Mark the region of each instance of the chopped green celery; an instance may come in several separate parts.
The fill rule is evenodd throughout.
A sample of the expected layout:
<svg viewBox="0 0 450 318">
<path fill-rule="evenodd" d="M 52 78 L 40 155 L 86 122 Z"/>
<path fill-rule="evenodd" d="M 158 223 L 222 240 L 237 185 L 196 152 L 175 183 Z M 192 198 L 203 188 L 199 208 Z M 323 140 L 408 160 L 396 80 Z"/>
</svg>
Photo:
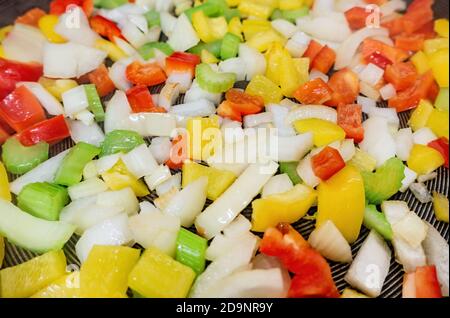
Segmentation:
<svg viewBox="0 0 450 318">
<path fill-rule="evenodd" d="M 283 19 L 283 12 L 279 9 L 275 9 L 272 13 L 270 19 L 272 20 Z"/>
<path fill-rule="evenodd" d="M 100 148 L 94 146 L 83 142 L 80 142 L 71 149 L 64 159 L 56 174 L 54 182 L 58 184 L 67 186 L 71 186 L 78 183 L 82 180 L 82 176 L 85 165 L 95 158 L 100 152 Z"/>
<path fill-rule="evenodd" d="M 223 14 L 227 21 L 228 23 L 232 18 L 237 17 L 241 17 L 240 11 L 236 8 L 227 8 L 224 12 L 224 14 Z"/>
<path fill-rule="evenodd" d="M 223 40 L 216 40 L 216 41 L 208 43 L 206 43 L 202 42 L 192 48 L 188 50 L 188 52 L 201 56 L 201 52 L 204 50 L 208 51 L 213 54 L 216 58 L 220 58 L 221 53 L 222 41 Z"/>
<path fill-rule="evenodd" d="M 365 209 L 364 216 L 364 226 L 369 229 L 372 230 L 372 229 L 376 231 L 386 239 L 386 240 L 391 241 L 393 238 L 393 232 L 390 224 L 387 220 L 385 215 L 381 212 L 378 211 L 375 205 L 367 205 Z"/>
<path fill-rule="evenodd" d="M 297 172 L 297 167 L 299 163 L 297 162 L 280 162 L 280 169 L 281 173 L 286 173 L 289 177 L 293 183 L 295 185 L 301 183 L 302 183 L 302 179 L 300 177 Z"/>
<path fill-rule="evenodd" d="M 448 87 L 446 88 L 441 88 L 439 93 L 435 101 L 435 107 L 440 110 L 447 111 L 449 111 L 449 89 Z"/>
<path fill-rule="evenodd" d="M 207 246 L 208 248 L 207 240 L 183 228 L 181 228 L 178 234 L 177 241 L 176 260 L 181 263 L 193 269 L 197 275 L 201 274 L 204 270 L 205 266 L 205 257 Z"/>
<path fill-rule="evenodd" d="M 51 221 L 56 221 L 59 219 L 59 215 L 62 209 L 69 201 L 68 192 L 66 188 L 58 185 L 45 182 L 32 183 L 25 186 L 20 193 L 17 198 L 18 207 L 32 215 L 39 218 Z"/>
<path fill-rule="evenodd" d="M 144 14 L 144 16 L 147 21 L 148 27 L 151 28 L 155 26 L 160 26 L 160 13 L 154 10 L 151 10 Z"/>
<path fill-rule="evenodd" d="M 272 14 L 271 16 L 271 20 L 282 19 L 288 20 L 290 22 L 295 23 L 298 18 L 308 15 L 309 11 L 308 7 L 304 6 L 304 7 L 294 10 L 283 10 L 275 9 Z"/>
<path fill-rule="evenodd" d="M 232 88 L 236 80 L 236 74 L 232 73 L 224 73 L 216 72 L 212 69 L 210 65 L 203 63 L 196 66 L 196 78 L 198 83 L 201 88 L 211 93 L 222 93 L 227 91 Z"/>
<path fill-rule="evenodd" d="M 129 2 L 127 1 L 129 0 L 95 0 L 94 3 L 95 7 L 107 9 L 113 9 L 117 7 L 121 6 Z"/>
<path fill-rule="evenodd" d="M 144 139 L 137 133 L 133 131 L 123 130 L 114 130 L 106 135 L 101 148 L 100 157 L 115 154 L 121 152 L 127 153 L 135 148 L 140 145 L 145 143 Z"/>
<path fill-rule="evenodd" d="M 19 175 L 24 174 L 37 166 L 48 159 L 49 151 L 49 146 L 46 142 L 41 142 L 35 145 L 28 147 L 22 145 L 19 140 L 15 137 L 11 137 L 3 144 L 2 149 L 2 159 L 5 166 L 8 172 Z"/>
<path fill-rule="evenodd" d="M 221 50 L 221 59 L 224 60 L 236 57 L 238 53 L 239 49 L 240 39 L 237 35 L 230 33 L 226 33 L 222 41 Z"/>
<path fill-rule="evenodd" d="M 158 49 L 159 50 L 168 56 L 170 56 L 174 51 L 170 46 L 170 45 L 164 42 L 151 42 L 145 44 L 138 49 L 138 52 L 144 60 L 147 60 L 156 56 L 155 55 L 154 49 Z"/>
<path fill-rule="evenodd" d="M 368 203 L 377 205 L 388 199 L 399 191 L 402 185 L 402 181 L 405 175 L 404 173 L 405 167 L 403 163 L 400 159 L 393 157 L 387 161 L 379 168 L 374 173 L 363 171 L 361 173 L 364 180 L 365 193 Z"/>
<path fill-rule="evenodd" d="M 89 106 L 89 110 L 94 114 L 96 122 L 103 122 L 105 118 L 105 114 L 101 100 L 99 96 L 95 85 L 93 84 L 86 84 L 88 85 L 84 85 L 85 91 L 88 100 Z"/>
<path fill-rule="evenodd" d="M 191 21 L 192 21 L 192 17 L 194 13 L 199 11 L 203 11 L 205 15 L 209 17 L 213 17 L 220 16 L 223 12 L 224 8 L 218 3 L 214 3 L 217 1 L 209 1 L 197 6 L 193 7 L 185 11 L 184 12 L 189 19 Z"/>
</svg>

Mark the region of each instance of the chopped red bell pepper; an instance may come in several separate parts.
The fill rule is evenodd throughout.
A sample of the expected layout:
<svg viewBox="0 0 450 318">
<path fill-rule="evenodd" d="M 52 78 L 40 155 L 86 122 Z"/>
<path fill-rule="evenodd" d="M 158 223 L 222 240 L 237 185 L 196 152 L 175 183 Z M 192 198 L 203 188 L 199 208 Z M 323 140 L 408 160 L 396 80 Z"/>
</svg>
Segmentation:
<svg viewBox="0 0 450 318">
<path fill-rule="evenodd" d="M 413 85 L 406 89 L 397 93 L 397 95 L 388 101 L 388 106 L 394 108 L 399 112 L 402 112 L 417 107 L 417 106 L 421 99 L 426 98 L 433 86 L 434 78 L 430 70 L 420 76 Z"/>
<path fill-rule="evenodd" d="M 405 274 L 403 285 L 403 298 L 442 298 L 442 294 L 437 276 L 435 264 L 430 266 L 426 266 L 418 267 L 414 273 Z"/>
<path fill-rule="evenodd" d="M 24 81 L 32 81 L 34 82 L 39 80 L 43 73 L 43 65 L 36 63 L 23 63 L 0 58 L 0 100 L 1 100 L 15 89 L 17 82 Z"/>
<path fill-rule="evenodd" d="M 389 30 L 389 34 L 392 38 L 393 37 L 403 32 L 403 23 L 402 16 L 398 17 L 391 20 L 390 20 L 381 24 L 382 27 L 387 29 Z"/>
<path fill-rule="evenodd" d="M 360 7 L 354 7 L 349 9 L 344 13 L 349 26 L 352 30 L 358 30 L 362 28 L 366 27 L 366 22 L 367 18 L 373 13 L 369 10 L 364 9 L 366 8 Z"/>
<path fill-rule="evenodd" d="M 135 113 L 148 112 L 156 112 L 165 113 L 166 111 L 164 108 L 156 106 L 154 103 L 152 96 L 149 91 L 147 87 L 140 85 L 141 86 L 136 86 L 130 89 L 126 93 L 127 97 L 133 112 Z"/>
<path fill-rule="evenodd" d="M 182 168 L 184 161 L 188 159 L 188 134 L 180 134 L 172 140 L 172 147 L 170 153 L 169 160 L 165 163 L 170 169 L 177 170 Z"/>
<path fill-rule="evenodd" d="M 332 74 L 327 84 L 333 90 L 331 99 L 324 104 L 336 107 L 341 104 L 353 104 L 359 95 L 360 85 L 359 79 L 357 74 L 350 70 L 346 68 Z"/>
<path fill-rule="evenodd" d="M 303 57 L 307 57 L 311 60 L 309 61 L 313 61 L 314 59 L 319 53 L 322 49 L 323 47 L 321 44 L 314 40 L 311 40 L 306 51 L 304 52 Z"/>
<path fill-rule="evenodd" d="M 233 108 L 233 104 L 230 102 L 225 100 L 221 103 L 217 109 L 217 114 L 222 117 L 230 119 L 234 121 L 242 122 L 242 116 L 240 112 Z"/>
<path fill-rule="evenodd" d="M 152 86 L 160 84 L 165 82 L 167 78 L 163 70 L 158 64 L 154 63 L 149 63 L 143 64 L 137 61 L 136 61 L 127 66 L 126 72 L 126 76 L 128 80 L 132 83 L 136 85 Z"/>
<path fill-rule="evenodd" d="M 290 289 L 288 293 L 289 297 L 340 297 L 332 277 L 329 265 L 325 259 L 307 243 L 301 235 L 290 225 L 286 223 L 281 223 L 275 228 L 271 228 L 267 229 L 261 242 L 260 247 L 260 251 L 266 255 L 278 257 L 280 260 L 289 271 L 295 273 L 297 278 L 292 281 Z"/>
<path fill-rule="evenodd" d="M 304 104 L 323 104 L 332 98 L 332 92 L 331 88 L 320 78 L 316 78 L 300 86 L 294 93 L 294 97 L 300 102 Z"/>
<path fill-rule="evenodd" d="M 384 76 L 385 80 L 393 85 L 397 91 L 401 91 L 406 89 L 414 84 L 418 77 L 418 74 L 416 69 L 412 62 L 399 62 L 388 66 L 385 71 Z"/>
<path fill-rule="evenodd" d="M 201 61 L 199 56 L 195 54 L 188 53 L 182 52 L 174 52 L 173 54 L 166 58 L 166 68 L 165 70 L 167 75 L 169 76 L 173 73 L 180 72 L 182 73 L 190 71 L 192 77 L 194 76 L 196 67 Z"/>
<path fill-rule="evenodd" d="M 440 89 L 439 85 L 435 82 L 437 81 L 433 81 L 433 82 L 430 87 L 428 91 L 427 97 L 426 98 L 432 102 L 434 104 L 435 101 L 438 95 L 439 95 Z"/>
<path fill-rule="evenodd" d="M 0 145 L 4 143 L 13 133 L 12 129 L 0 118 Z"/>
<path fill-rule="evenodd" d="M 247 115 L 260 113 L 264 107 L 264 100 L 260 96 L 256 96 L 250 95 L 246 93 L 236 89 L 231 89 L 226 92 L 225 98 L 232 108 L 236 111 L 242 115 Z"/>
<path fill-rule="evenodd" d="M 418 34 L 423 35 L 425 39 L 431 39 L 436 37 L 436 33 L 434 29 L 434 21 L 430 21 L 422 26 L 421 28 L 414 32 L 416 33 L 413 34 Z"/>
<path fill-rule="evenodd" d="M 50 2 L 50 14 L 56 15 L 60 15 L 64 14 L 70 5 L 73 5 L 81 7 L 87 16 L 89 17 L 93 12 L 94 7 L 93 0 L 54 0 Z"/>
<path fill-rule="evenodd" d="M 65 120 L 64 115 L 58 115 L 58 116 L 42 121 L 34 125 L 19 133 L 18 137 L 21 143 L 25 146 L 32 146 L 42 141 L 43 141 L 49 144 L 53 144 L 58 142 L 70 136 L 70 131 L 68 126 Z"/>
<path fill-rule="evenodd" d="M 39 8 L 33 8 L 17 18 L 14 23 L 18 23 L 30 25 L 36 27 L 38 26 L 38 22 L 46 13 L 45 11 Z"/>
<path fill-rule="evenodd" d="M 108 95 L 113 92 L 116 88 L 114 84 L 109 76 L 109 74 L 108 70 L 104 64 L 102 64 L 95 70 L 89 73 L 88 74 L 88 78 L 89 82 L 95 85 L 98 93 L 100 97 L 103 97 Z"/>
<path fill-rule="evenodd" d="M 380 41 L 372 39 L 365 39 L 361 47 L 361 53 L 364 60 L 368 62 L 370 57 L 373 53 L 377 52 L 381 54 L 393 62 L 400 62 L 406 60 L 410 55 L 406 52 L 397 48 L 390 46 Z"/>
<path fill-rule="evenodd" d="M 433 11 L 432 6 L 435 0 L 414 0 L 408 7 L 406 13 L 402 18 L 403 26 L 404 31 L 408 34 L 414 33 L 428 23 L 433 20 Z"/>
<path fill-rule="evenodd" d="M 325 45 L 316 56 L 312 62 L 310 66 L 311 69 L 315 69 L 325 74 L 329 72 L 329 71 L 333 65 L 336 59 L 336 54 L 333 49 L 332 49 L 326 45 Z"/>
<path fill-rule="evenodd" d="M 36 97 L 24 86 L 19 86 L 0 102 L 0 117 L 13 129 L 18 132 L 22 131 L 39 122 L 45 120 L 45 113 L 41 105 Z"/>
<path fill-rule="evenodd" d="M 395 37 L 395 47 L 402 50 L 408 51 L 412 51 L 416 52 L 421 50 L 423 46 L 425 38 L 425 34 L 401 34 Z"/>
<path fill-rule="evenodd" d="M 345 167 L 345 162 L 337 149 L 327 146 L 321 151 L 321 152 L 311 157 L 313 173 L 322 180 L 325 181 L 332 177 L 335 174 Z"/>
<path fill-rule="evenodd" d="M 444 137 L 441 137 L 431 142 L 427 145 L 432 148 L 433 148 L 439 152 L 440 152 L 443 157 L 445 161 L 444 167 L 449 168 L 449 143 L 448 139 Z"/>
<path fill-rule="evenodd" d="M 115 42 L 114 38 L 117 37 L 125 40 L 125 39 L 122 34 L 121 31 L 114 22 L 107 19 L 102 16 L 98 15 L 96 15 L 90 19 L 90 25 L 93 30 L 100 35 L 107 38 L 112 42 Z"/>
<path fill-rule="evenodd" d="M 386 69 L 387 66 L 392 64 L 392 61 L 387 58 L 380 53 L 378 52 L 373 52 L 368 58 L 368 63 L 371 63 L 383 69 Z"/>
<path fill-rule="evenodd" d="M 346 138 L 353 139 L 356 143 L 360 143 L 364 138 L 364 129 L 362 125 L 362 106 L 355 104 L 342 104 L 337 107 L 337 111 L 338 115 L 337 124 L 344 130 L 346 134 Z"/>
<path fill-rule="evenodd" d="M 386 0 L 364 0 L 365 3 L 370 4 L 375 4 L 380 6 L 381 5 L 385 4 L 388 1 Z"/>
</svg>

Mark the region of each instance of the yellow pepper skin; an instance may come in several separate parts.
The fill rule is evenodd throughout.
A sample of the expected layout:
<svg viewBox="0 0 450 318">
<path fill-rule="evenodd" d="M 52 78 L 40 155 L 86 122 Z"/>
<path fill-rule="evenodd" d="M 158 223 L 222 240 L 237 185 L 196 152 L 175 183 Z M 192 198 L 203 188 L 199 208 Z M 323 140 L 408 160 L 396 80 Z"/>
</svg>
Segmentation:
<svg viewBox="0 0 450 318">
<path fill-rule="evenodd" d="M 246 40 L 250 40 L 253 36 L 261 32 L 272 30 L 273 30 L 271 25 L 269 21 L 265 20 L 249 19 L 247 19 L 242 22 L 242 31 Z"/>
<path fill-rule="evenodd" d="M 231 186 L 232 183 L 236 180 L 237 176 L 230 171 L 220 170 L 212 167 L 208 167 L 194 162 L 185 162 L 182 168 L 182 188 L 186 187 L 187 185 L 204 176 L 208 178 L 207 194 L 207 198 L 214 201 L 227 189 Z"/>
<path fill-rule="evenodd" d="M 445 163 L 443 156 L 436 150 L 430 147 L 422 145 L 415 144 L 412 149 L 409 158 L 407 162 L 408 167 L 414 171 L 419 175 L 425 175 L 430 173 L 437 169 Z"/>
<path fill-rule="evenodd" d="M 5 253 L 5 246 L 4 239 L 0 234 L 0 269 L 1 269 Z"/>
<path fill-rule="evenodd" d="M 6 58 L 3 47 L 4 46 L 0 45 L 0 58 Z"/>
<path fill-rule="evenodd" d="M 437 34 L 442 37 L 449 38 L 449 20 L 447 19 L 436 19 L 434 23 L 434 29 Z"/>
<path fill-rule="evenodd" d="M 226 0 L 227 5 L 230 7 L 235 7 L 239 5 L 241 1 L 242 0 Z"/>
<path fill-rule="evenodd" d="M 449 139 L 449 112 L 447 111 L 439 110 L 437 109 L 433 109 L 427 121 L 426 126 L 430 128 L 438 137 L 444 137 L 448 139 Z"/>
<path fill-rule="evenodd" d="M 206 160 L 211 154 L 208 155 L 202 153 L 207 152 L 206 148 L 209 143 L 215 142 L 215 140 L 203 140 L 207 137 L 203 135 L 207 129 L 216 129 L 218 130 L 220 126 L 218 116 L 214 116 L 210 118 L 205 118 L 197 117 L 188 119 L 186 125 L 186 129 L 189 135 L 189 146 L 188 153 L 190 158 L 194 160 Z"/>
<path fill-rule="evenodd" d="M 140 254 L 140 250 L 128 247 L 118 246 L 100 246 L 98 245 L 93 247 L 88 257 L 80 269 L 80 293 L 82 297 L 97 298 L 104 298 L 115 297 L 125 294 L 128 286 L 128 276 L 138 261 Z"/>
<path fill-rule="evenodd" d="M 315 190 L 302 184 L 298 184 L 292 189 L 284 193 L 272 195 L 252 202 L 252 207 L 253 211 L 252 216 L 252 230 L 258 232 L 263 232 L 270 227 L 274 227 L 281 222 L 294 223 L 303 217 L 317 200 L 317 194 Z"/>
<path fill-rule="evenodd" d="M 218 60 L 213 54 L 206 50 L 202 50 L 201 53 L 201 59 L 202 63 L 213 64 L 215 64 L 219 62 L 219 58 Z"/>
<path fill-rule="evenodd" d="M 284 57 L 283 50 L 283 46 L 278 42 L 274 42 L 266 53 L 265 55 L 267 67 L 266 68 L 266 72 L 265 76 L 277 85 L 280 85 L 280 81 L 281 75 L 280 68 L 282 61 Z"/>
<path fill-rule="evenodd" d="M 280 64 L 280 68 L 279 70 L 280 76 L 279 80 L 280 80 L 279 86 L 280 85 L 283 95 L 287 97 L 293 97 L 294 92 L 298 89 L 298 86 L 301 81 L 300 75 L 299 74 L 295 63 L 288 51 L 285 48 L 283 51 L 283 57 Z"/>
<path fill-rule="evenodd" d="M 265 31 L 258 33 L 254 36 L 250 38 L 247 42 L 248 45 L 256 49 L 260 52 L 264 52 L 268 50 L 274 42 L 278 43 L 284 46 L 286 42 L 286 39 L 280 34 L 271 28 L 270 30 Z"/>
<path fill-rule="evenodd" d="M 241 1 L 238 7 L 239 11 L 244 15 L 249 16 L 251 16 L 263 19 L 268 19 L 270 16 L 274 8 L 268 5 L 257 3 L 260 1 L 250 0 L 241 0 Z"/>
<path fill-rule="evenodd" d="M 294 64 L 296 68 L 299 75 L 299 85 L 301 85 L 309 81 L 309 66 L 310 62 L 309 58 L 293 58 Z"/>
<path fill-rule="evenodd" d="M 257 96 L 261 96 L 264 100 L 264 104 L 274 103 L 278 103 L 282 100 L 283 96 L 280 88 L 268 78 L 262 75 L 257 75 L 251 80 L 246 89 L 246 93 Z"/>
<path fill-rule="evenodd" d="M 13 28 L 12 24 L 7 26 L 3 26 L 5 27 L 0 28 L 0 44 L 3 41 L 6 36 Z"/>
<path fill-rule="evenodd" d="M 80 272 L 77 271 L 72 273 L 65 275 L 53 282 L 49 285 L 32 296 L 31 298 L 81 298 L 79 285 L 80 281 Z"/>
<path fill-rule="evenodd" d="M 435 191 L 433 193 L 433 206 L 435 214 L 437 220 L 444 222 L 449 223 L 449 202 L 448 197 Z"/>
<path fill-rule="evenodd" d="M 58 80 L 42 77 L 39 79 L 39 83 L 55 97 L 60 101 L 62 101 L 62 94 L 67 91 L 78 86 L 78 83 L 74 80 L 62 79 Z"/>
<path fill-rule="evenodd" d="M 202 10 L 199 10 L 192 15 L 192 24 L 195 30 L 202 41 L 206 43 L 209 43 L 222 38 L 228 30 L 228 25 L 224 17 L 212 18 L 208 18 Z"/>
<path fill-rule="evenodd" d="M 449 50 L 448 48 L 442 49 L 432 53 L 428 56 L 429 58 L 429 64 L 435 78 L 440 87 L 449 87 Z M 448 38 L 447 41 L 448 43 Z"/>
<path fill-rule="evenodd" d="M 356 148 L 356 150 L 355 154 L 351 160 L 350 160 L 349 164 L 357 168 L 359 171 L 372 172 L 375 170 L 377 162 L 375 158 L 374 158 L 368 153 L 358 148 Z"/>
<path fill-rule="evenodd" d="M 125 165 L 122 160 L 119 160 L 111 169 L 102 174 L 103 179 L 107 185 L 111 190 L 120 190 L 129 187 L 132 189 L 137 197 L 144 197 L 150 193 L 147 187 L 143 181 L 136 179 L 127 169 Z"/>
<path fill-rule="evenodd" d="M 314 145 L 317 147 L 321 147 L 329 144 L 336 141 L 341 141 L 345 139 L 345 131 L 339 126 L 329 121 L 318 119 L 313 118 L 309 119 L 299 120 L 294 122 L 294 126 L 297 132 L 300 133 L 312 132 L 313 134 Z"/>
<path fill-rule="evenodd" d="M 413 131 L 416 131 L 426 126 L 428 120 L 430 116 L 434 109 L 433 105 L 427 100 L 421 100 L 419 104 L 414 111 L 413 111 L 409 120 L 409 125 Z"/>
<path fill-rule="evenodd" d="M 114 43 L 104 39 L 98 39 L 95 44 L 95 48 L 99 49 L 107 53 L 109 58 L 113 61 L 115 62 L 123 58 L 127 57 L 127 55 L 115 44 Z"/>
<path fill-rule="evenodd" d="M 239 17 L 234 17 L 229 21 L 228 28 L 228 32 L 229 32 L 238 36 L 242 42 L 244 39 L 242 34 L 243 28 L 243 26 L 241 21 Z"/>
<path fill-rule="evenodd" d="M 10 191 L 8 178 L 6 170 L 2 162 L 0 162 L 0 198 L 9 202 L 11 202 L 12 198 Z"/>
<path fill-rule="evenodd" d="M 301 8 L 303 5 L 303 0 L 279 0 L 279 9 L 282 10 L 293 10 Z"/>
<path fill-rule="evenodd" d="M 340 298 L 369 298 L 369 297 L 350 288 L 345 288 Z"/>
<path fill-rule="evenodd" d="M 355 242 L 359 235 L 361 226 L 363 222 L 365 206 L 365 194 L 363 178 L 358 170 L 355 167 L 347 166 L 326 181 L 321 183 L 318 187 L 318 208 L 316 226 L 318 228 L 328 220 L 332 221 L 340 231 L 349 243 Z"/>
<path fill-rule="evenodd" d="M 435 38 L 433 39 L 429 39 L 424 41 L 423 49 L 425 53 L 425 54 L 429 55 L 440 50 L 449 48 L 449 39 L 447 38 Z"/>
<path fill-rule="evenodd" d="M 23 298 L 31 296 L 57 279 L 58 279 L 66 274 L 66 259 L 62 250 L 49 252 L 16 266 L 3 269 L 0 272 L 0 279 L 1 283 L 0 288 L 0 295 L 5 298 Z"/>
<path fill-rule="evenodd" d="M 174 260 L 154 247 L 146 249 L 138 262 L 129 275 L 128 282 L 129 287 L 134 291 L 147 298 L 183 298 L 187 296 L 196 276 L 195 272 L 191 268 L 180 263 Z"/>
<path fill-rule="evenodd" d="M 419 51 L 413 55 L 410 60 L 413 63 L 417 70 L 419 74 L 423 74 L 430 70 L 430 66 L 429 64 L 427 55 L 422 51 Z"/>
<path fill-rule="evenodd" d="M 58 23 L 59 21 L 59 17 L 55 15 L 46 15 L 41 18 L 40 18 L 38 22 L 38 26 L 41 31 L 48 41 L 52 43 L 65 43 L 66 41 L 67 40 L 54 31 L 55 27 Z"/>
</svg>

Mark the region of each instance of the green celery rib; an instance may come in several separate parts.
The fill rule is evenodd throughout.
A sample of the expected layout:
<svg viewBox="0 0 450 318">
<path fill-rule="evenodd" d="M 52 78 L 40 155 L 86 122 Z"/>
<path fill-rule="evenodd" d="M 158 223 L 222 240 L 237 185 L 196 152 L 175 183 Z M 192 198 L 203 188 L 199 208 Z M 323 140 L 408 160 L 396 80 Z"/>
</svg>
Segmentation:
<svg viewBox="0 0 450 318">
<path fill-rule="evenodd" d="M 21 175 L 31 170 L 40 164 L 48 159 L 49 150 L 49 146 L 46 142 L 41 142 L 35 145 L 28 147 L 22 145 L 19 140 L 15 137 L 11 137 L 3 144 L 2 149 L 2 159 L 8 172 L 15 174 Z"/>
<path fill-rule="evenodd" d="M 96 122 L 103 122 L 105 118 L 105 114 L 100 97 L 99 96 L 95 85 L 93 84 L 87 84 L 89 85 L 84 85 L 85 90 L 88 100 L 89 106 L 89 110 L 94 114 Z"/>
<path fill-rule="evenodd" d="M 168 56 L 170 56 L 174 51 L 170 46 L 170 45 L 164 42 L 151 42 L 145 44 L 138 49 L 138 52 L 144 60 L 147 60 L 151 58 L 155 57 L 155 51 L 153 50 L 157 49 L 159 50 Z"/>
<path fill-rule="evenodd" d="M 296 170 L 299 163 L 297 162 L 281 162 L 280 165 L 280 169 L 281 173 L 286 173 L 289 177 L 293 183 L 295 185 L 303 182 L 302 181 Z"/>
<path fill-rule="evenodd" d="M 192 268 L 196 273 L 197 275 L 201 274 L 204 270 L 206 261 L 205 257 L 207 246 L 207 240 L 183 228 L 178 233 L 177 241 L 176 260 L 185 265 Z"/>
<path fill-rule="evenodd" d="M 221 59 L 224 60 L 236 57 L 238 53 L 239 49 L 240 39 L 237 35 L 230 33 L 226 33 L 222 41 L 221 50 Z"/>
<path fill-rule="evenodd" d="M 132 150 L 138 146 L 145 143 L 144 139 L 137 133 L 133 131 L 121 130 L 114 130 L 106 135 L 101 150 L 100 157 L 110 155 L 121 152 L 126 153 Z"/>
<path fill-rule="evenodd" d="M 378 211 L 375 205 L 369 205 L 365 207 L 364 220 L 364 226 L 370 230 L 374 229 L 376 231 L 381 235 L 387 240 L 391 241 L 393 238 L 393 232 L 391 226 L 383 213 Z"/>
<path fill-rule="evenodd" d="M 232 88 L 236 80 L 236 74 L 232 73 L 224 73 L 216 72 L 207 64 L 203 63 L 196 66 L 196 78 L 198 83 L 201 88 L 211 93 L 222 93 Z"/>
</svg>

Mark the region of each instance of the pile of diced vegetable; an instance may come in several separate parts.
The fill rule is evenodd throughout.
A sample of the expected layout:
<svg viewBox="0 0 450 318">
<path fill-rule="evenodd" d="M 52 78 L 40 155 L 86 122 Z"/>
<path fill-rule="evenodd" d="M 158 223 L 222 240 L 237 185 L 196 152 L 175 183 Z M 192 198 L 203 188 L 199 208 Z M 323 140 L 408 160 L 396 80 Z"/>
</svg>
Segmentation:
<svg viewBox="0 0 450 318">
<path fill-rule="evenodd" d="M 22 264 L 0 270 L 0 297 L 279 297 L 380 297 L 393 255 L 404 268 L 403 297 L 419 298 L 449 296 L 449 245 L 437 230 L 409 208 L 406 202 L 391 199 L 399 192 L 411 191 L 420 203 L 433 205 L 436 220 L 449 223 L 448 183 L 444 193 L 430 192 L 427 186 L 440 173 L 447 174 L 449 153 L 449 20 L 433 19 L 432 0 L 414 0 L 409 6 L 402 0 L 52 0 L 49 13 L 36 8 L 17 18 L 14 24 L 0 29 L 0 233 L 8 242 L 41 255 Z M 251 152 L 249 144 L 253 131 L 276 131 L 277 148 L 269 157 Z M 63 247 L 75 233 L 79 236 L 75 249 L 81 268 L 68 273 Z M 338 291 L 328 261 L 350 264 L 345 280 L 350 287 Z M 315 228 L 306 241 L 292 226 L 303 218 L 315 221 Z M 74 146 L 50 158 L 50 148 L 68 138 Z M 240 149 L 245 159 L 229 163 L 227 145 Z M 362 234 L 363 226 L 371 231 L 355 255 L 350 247 Z M 410 111 L 409 126 L 400 128 L 399 113 Z M 4 256 L 4 240 L 0 235 L 0 266 Z M 240 213 L 251 206 L 251 222 Z"/>
</svg>

